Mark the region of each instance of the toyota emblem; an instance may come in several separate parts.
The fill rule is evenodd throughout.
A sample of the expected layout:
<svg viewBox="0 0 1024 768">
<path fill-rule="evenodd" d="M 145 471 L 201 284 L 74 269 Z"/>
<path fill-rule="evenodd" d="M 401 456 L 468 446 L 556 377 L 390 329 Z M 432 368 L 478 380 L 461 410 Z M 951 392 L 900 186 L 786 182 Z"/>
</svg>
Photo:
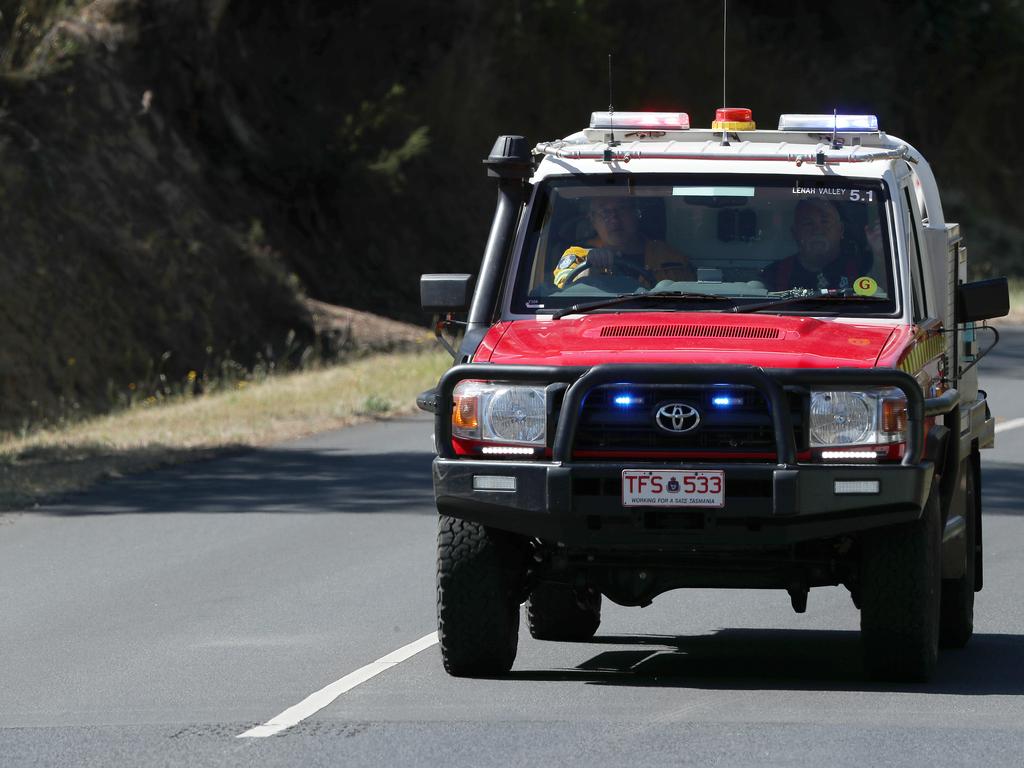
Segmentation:
<svg viewBox="0 0 1024 768">
<path fill-rule="evenodd" d="M 656 421 L 659 427 L 666 431 L 676 433 L 685 433 L 696 429 L 700 422 L 700 413 L 688 404 L 675 402 L 666 404 L 660 407 L 656 414 Z"/>
</svg>

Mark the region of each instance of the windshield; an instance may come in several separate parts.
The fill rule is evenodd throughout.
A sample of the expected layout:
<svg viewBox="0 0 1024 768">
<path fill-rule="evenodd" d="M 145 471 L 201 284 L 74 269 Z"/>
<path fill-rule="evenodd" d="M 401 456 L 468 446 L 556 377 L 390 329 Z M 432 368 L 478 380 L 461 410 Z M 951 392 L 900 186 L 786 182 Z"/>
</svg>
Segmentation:
<svg viewBox="0 0 1024 768">
<path fill-rule="evenodd" d="M 822 315 L 890 315 L 898 309 L 886 218 L 886 191 L 881 181 L 795 176 L 743 176 L 713 177 L 610 174 L 601 178 L 557 177 L 544 180 L 535 195 L 512 297 L 513 314 L 546 313 L 594 304 L 593 311 L 649 311 L 654 304 L 644 300 L 604 302 L 611 297 L 658 292 L 679 294 L 670 302 L 657 302 L 658 309 L 741 311 L 746 304 L 761 309 L 778 299 L 780 312 Z"/>
</svg>

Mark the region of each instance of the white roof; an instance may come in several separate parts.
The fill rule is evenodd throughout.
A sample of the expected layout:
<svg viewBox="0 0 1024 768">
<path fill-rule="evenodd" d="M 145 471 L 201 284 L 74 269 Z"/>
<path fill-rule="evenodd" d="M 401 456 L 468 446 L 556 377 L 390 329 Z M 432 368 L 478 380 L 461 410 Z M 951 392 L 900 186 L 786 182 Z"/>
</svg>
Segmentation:
<svg viewBox="0 0 1024 768">
<path fill-rule="evenodd" d="M 894 159 L 909 158 L 907 144 L 883 133 L 838 133 L 835 140 L 842 148 L 832 149 L 832 135 L 802 133 L 789 131 L 747 131 L 729 134 L 729 144 L 722 145 L 722 132 L 704 129 L 660 132 L 615 130 L 615 146 L 609 145 L 610 131 L 587 129 L 562 140 L 538 144 L 534 152 L 545 156 L 536 177 L 568 172 L 603 173 L 622 171 L 658 173 L 683 170 L 679 163 L 686 162 L 685 171 L 691 173 L 806 173 L 817 176 L 827 167 L 829 173 L 862 177 L 881 177 Z M 611 150 L 611 162 L 604 161 L 607 150 Z"/>
<path fill-rule="evenodd" d="M 930 169 L 924 159 L 909 143 L 881 132 L 836 134 L 836 149 L 832 143 L 832 134 L 760 130 L 729 133 L 729 143 L 723 146 L 721 130 L 701 129 L 658 131 L 642 131 L 616 128 L 614 133 L 601 129 L 586 129 L 561 140 L 537 144 L 533 152 L 543 157 L 533 177 L 536 181 L 549 176 L 572 174 L 651 173 L 765 174 L 850 177 L 880 179 L 893 169 L 894 161 L 905 161 L 913 164 L 915 173 L 924 185 L 922 191 L 930 214 L 936 223 L 942 222 L 941 206 Z"/>
</svg>

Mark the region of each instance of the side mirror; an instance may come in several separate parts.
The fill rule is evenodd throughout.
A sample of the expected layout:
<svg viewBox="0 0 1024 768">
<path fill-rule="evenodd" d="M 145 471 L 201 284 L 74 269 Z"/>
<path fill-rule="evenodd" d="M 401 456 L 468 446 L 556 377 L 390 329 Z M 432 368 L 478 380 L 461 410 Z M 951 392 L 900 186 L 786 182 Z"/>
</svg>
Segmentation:
<svg viewBox="0 0 1024 768">
<path fill-rule="evenodd" d="M 992 279 L 967 283 L 958 286 L 957 295 L 957 323 L 968 323 L 1006 316 L 1009 312 L 1009 295 L 1007 277 L 1001 277 Z"/>
<path fill-rule="evenodd" d="M 465 311 L 469 308 L 472 296 L 472 288 L 473 276 L 469 274 L 422 274 L 420 281 L 421 307 L 426 311 L 437 314 L 445 314 Z"/>
</svg>

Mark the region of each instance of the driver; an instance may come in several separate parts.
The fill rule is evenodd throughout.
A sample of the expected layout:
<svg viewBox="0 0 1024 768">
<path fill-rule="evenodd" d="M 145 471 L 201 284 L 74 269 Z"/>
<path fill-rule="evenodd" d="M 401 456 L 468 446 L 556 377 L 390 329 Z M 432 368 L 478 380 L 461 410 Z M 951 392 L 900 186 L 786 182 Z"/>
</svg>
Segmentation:
<svg viewBox="0 0 1024 768">
<path fill-rule="evenodd" d="M 565 287 L 571 273 L 585 263 L 587 267 L 573 277 L 574 281 L 590 273 L 621 274 L 639 276 L 642 283 L 650 283 L 649 287 L 660 280 L 691 280 L 695 277 L 687 258 L 663 241 L 648 238 L 640 231 L 638 211 L 630 200 L 622 197 L 601 197 L 592 199 L 587 215 L 597 235 L 582 246 L 572 246 L 566 249 L 554 270 L 554 284 L 560 289 Z"/>
</svg>

